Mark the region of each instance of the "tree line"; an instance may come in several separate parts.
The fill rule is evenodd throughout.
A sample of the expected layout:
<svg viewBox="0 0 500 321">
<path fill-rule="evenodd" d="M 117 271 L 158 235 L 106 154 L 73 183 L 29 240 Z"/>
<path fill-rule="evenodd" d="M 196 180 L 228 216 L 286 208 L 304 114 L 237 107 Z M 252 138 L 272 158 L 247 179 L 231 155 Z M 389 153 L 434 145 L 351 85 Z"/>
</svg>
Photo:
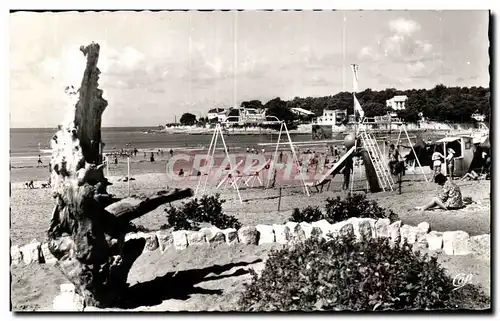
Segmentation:
<svg viewBox="0 0 500 321">
<path fill-rule="evenodd" d="M 473 122 L 472 115 L 475 113 L 484 114 L 488 123 L 491 114 L 490 93 L 489 88 L 479 87 L 449 87 L 442 85 L 438 85 L 431 89 L 420 89 L 398 90 L 393 88 L 377 91 L 367 89 L 355 94 L 365 113 L 365 117 L 384 115 L 393 110 L 386 105 L 386 101 L 397 95 L 406 95 L 408 99 L 404 110 L 395 111 L 400 118 L 407 122 L 418 122 L 420 112 L 426 119 L 443 122 Z M 267 115 L 272 115 L 284 121 L 289 125 L 293 126 L 299 120 L 310 120 L 308 116 L 298 116 L 292 112 L 291 108 L 301 108 L 313 112 L 315 116 L 321 116 L 324 109 L 346 109 L 348 114 L 353 114 L 353 96 L 351 92 L 340 92 L 333 96 L 313 97 L 296 97 L 287 101 L 277 97 L 263 104 L 260 100 L 243 101 L 239 107 L 265 109 Z M 186 112 L 181 119 L 181 124 L 193 124 L 197 123 L 196 117 Z M 208 121 L 203 118 L 203 122 Z"/>
</svg>

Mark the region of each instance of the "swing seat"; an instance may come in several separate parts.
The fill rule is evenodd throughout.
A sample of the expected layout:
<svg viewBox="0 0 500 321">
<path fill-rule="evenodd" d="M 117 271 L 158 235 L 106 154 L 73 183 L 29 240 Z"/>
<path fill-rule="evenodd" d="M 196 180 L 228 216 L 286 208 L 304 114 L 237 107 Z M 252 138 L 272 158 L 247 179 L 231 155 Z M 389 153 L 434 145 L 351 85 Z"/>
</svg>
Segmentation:
<svg viewBox="0 0 500 321">
<path fill-rule="evenodd" d="M 321 193 L 319 192 L 323 192 L 323 189 L 325 185 L 328 185 L 327 190 L 329 190 L 331 183 L 331 179 L 324 179 L 324 180 L 318 183 L 316 182 L 310 182 L 306 183 L 306 186 L 315 188 L 316 192 Z"/>
</svg>

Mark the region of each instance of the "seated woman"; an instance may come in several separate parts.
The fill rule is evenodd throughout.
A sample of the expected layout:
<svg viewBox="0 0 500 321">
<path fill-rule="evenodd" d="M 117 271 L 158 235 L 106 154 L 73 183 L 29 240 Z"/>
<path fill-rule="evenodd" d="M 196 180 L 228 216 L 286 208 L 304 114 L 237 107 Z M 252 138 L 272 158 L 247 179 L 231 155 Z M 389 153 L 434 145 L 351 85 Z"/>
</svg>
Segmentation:
<svg viewBox="0 0 500 321">
<path fill-rule="evenodd" d="M 433 198 L 431 202 L 425 206 L 415 208 L 418 210 L 424 211 L 431 208 L 436 207 L 447 210 L 454 209 L 458 209 L 463 207 L 462 195 L 459 187 L 456 185 L 443 174 L 440 173 L 435 176 L 434 182 L 441 187 L 439 192 L 437 196 Z"/>
</svg>

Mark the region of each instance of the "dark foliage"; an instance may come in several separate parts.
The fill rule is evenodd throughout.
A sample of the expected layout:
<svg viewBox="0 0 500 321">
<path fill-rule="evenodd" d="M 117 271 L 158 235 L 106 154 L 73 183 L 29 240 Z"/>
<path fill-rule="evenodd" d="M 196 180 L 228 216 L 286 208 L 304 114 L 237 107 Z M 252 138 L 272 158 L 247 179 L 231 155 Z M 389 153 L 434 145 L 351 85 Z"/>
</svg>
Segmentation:
<svg viewBox="0 0 500 321">
<path fill-rule="evenodd" d="M 183 204 L 181 208 L 172 207 L 165 209 L 168 214 L 167 220 L 168 224 L 162 226 L 162 228 L 172 228 L 175 230 L 198 230 L 200 227 L 200 223 L 208 223 L 221 229 L 230 228 L 240 229 L 241 225 L 238 220 L 234 217 L 223 213 L 222 204 L 226 201 L 220 199 L 220 194 L 213 196 L 204 195 L 201 199 L 195 199 Z"/>
<path fill-rule="evenodd" d="M 312 222 L 324 219 L 332 224 L 338 222 L 346 220 L 352 217 L 369 218 L 377 219 L 382 218 L 389 218 L 391 223 L 398 220 L 398 215 L 391 210 L 387 210 L 379 206 L 376 201 L 367 199 L 365 194 L 355 194 L 351 195 L 350 192 L 344 200 L 339 197 L 327 199 L 326 212 L 324 213 L 317 207 L 308 207 L 302 210 L 295 208 L 290 221 L 299 222 Z"/>
<path fill-rule="evenodd" d="M 392 110 L 386 107 L 386 101 L 396 95 L 404 95 L 408 96 L 405 110 L 397 111 L 398 116 L 409 122 L 416 122 L 419 118 L 417 114 L 421 112 L 424 117 L 431 120 L 457 122 L 472 122 L 471 115 L 476 112 L 484 114 L 488 122 L 491 113 L 490 94 L 489 88 L 477 87 L 447 87 L 440 84 L 429 90 L 425 89 L 398 90 L 391 88 L 380 91 L 375 91 L 368 89 L 358 93 L 357 97 L 363 107 L 366 117 L 384 115 Z M 353 114 L 353 97 L 351 92 L 341 92 L 332 96 L 300 98 L 296 97 L 289 101 L 283 101 L 277 97 L 263 105 L 269 109 L 267 114 L 275 114 L 288 118 L 293 116 L 283 110 L 297 107 L 312 111 L 317 116 L 322 115 L 324 109 L 346 109 L 349 114 Z M 261 106 L 262 102 L 254 100 L 249 102 L 242 102 L 241 106 Z"/>
<path fill-rule="evenodd" d="M 291 219 L 292 222 L 311 222 L 318 221 L 324 218 L 324 215 L 322 211 L 317 207 L 316 207 L 309 206 L 304 209 L 301 210 L 297 208 L 295 208 L 292 214 Z"/>
<path fill-rule="evenodd" d="M 188 125 L 188 126 L 196 124 L 196 116 L 190 113 L 184 113 L 181 117 L 179 121 L 182 125 Z"/>
<path fill-rule="evenodd" d="M 238 302 L 240 311 L 259 311 L 366 310 L 370 311 L 391 310 L 416 310 L 470 308 L 489 308 L 489 299 L 476 288 L 467 290 L 467 295 L 462 295 L 461 289 L 452 292 L 453 282 L 434 258 L 412 251 L 411 246 L 405 243 L 401 246 L 391 246 L 387 238 L 359 242 L 350 236 L 329 241 L 310 239 L 292 248 L 272 251 L 259 278 L 255 272 L 251 283 L 247 285 Z"/>
<path fill-rule="evenodd" d="M 384 218 L 389 218 L 393 222 L 399 220 L 398 215 L 391 210 L 384 209 L 378 205 L 377 201 L 367 199 L 365 194 L 349 194 L 344 200 L 339 197 L 333 198 L 328 198 L 327 201 L 325 219 L 331 223 L 343 221 L 353 217 L 371 218 L 375 219 Z"/>
<path fill-rule="evenodd" d="M 131 223 L 129 223 L 131 233 L 132 232 L 150 232 L 151 230 L 147 228 L 142 225 L 138 225 Z"/>
</svg>

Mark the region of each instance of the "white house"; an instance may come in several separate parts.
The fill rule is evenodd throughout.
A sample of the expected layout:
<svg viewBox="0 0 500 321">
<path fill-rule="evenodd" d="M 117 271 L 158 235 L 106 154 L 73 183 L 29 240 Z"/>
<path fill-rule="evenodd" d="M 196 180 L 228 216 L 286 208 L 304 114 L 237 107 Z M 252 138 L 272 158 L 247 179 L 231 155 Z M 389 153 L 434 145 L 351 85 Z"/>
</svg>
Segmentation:
<svg viewBox="0 0 500 321">
<path fill-rule="evenodd" d="M 477 113 L 473 113 L 475 114 L 472 114 L 471 118 L 472 118 L 479 122 L 484 122 L 485 120 L 485 115 Z"/>
<path fill-rule="evenodd" d="M 298 107 L 293 107 L 295 108 L 291 108 L 291 111 L 297 115 L 302 116 L 310 116 L 314 115 L 314 113 L 308 110 Z"/>
<path fill-rule="evenodd" d="M 347 110 L 339 110 L 341 109 L 334 110 L 330 110 L 326 109 L 323 111 L 323 115 L 318 117 L 314 123 L 318 125 L 340 125 L 347 117 Z"/>
<path fill-rule="evenodd" d="M 398 95 L 386 101 L 386 103 L 387 107 L 391 108 L 394 110 L 404 110 L 406 106 L 405 105 L 408 98 L 406 95 Z"/>
<path fill-rule="evenodd" d="M 214 108 L 209 110 L 207 116 L 209 120 L 215 119 L 216 118 L 220 118 L 219 116 L 223 114 L 225 114 L 226 110 L 223 108 Z"/>
</svg>

